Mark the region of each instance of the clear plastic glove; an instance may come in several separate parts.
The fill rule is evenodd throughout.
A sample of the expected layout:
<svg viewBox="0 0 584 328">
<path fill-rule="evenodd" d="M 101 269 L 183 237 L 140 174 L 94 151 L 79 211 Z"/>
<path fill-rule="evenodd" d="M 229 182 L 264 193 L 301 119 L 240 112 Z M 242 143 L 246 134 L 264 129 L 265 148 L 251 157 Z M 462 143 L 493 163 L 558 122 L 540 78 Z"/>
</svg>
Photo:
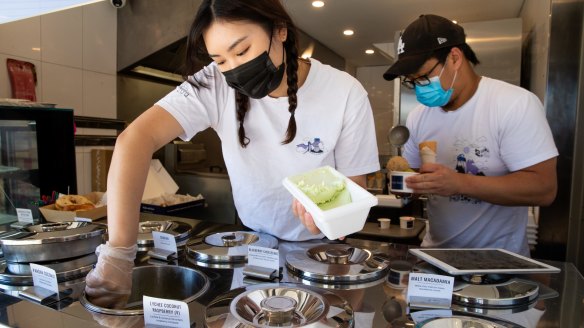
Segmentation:
<svg viewBox="0 0 584 328">
<path fill-rule="evenodd" d="M 88 300 L 95 305 L 108 308 L 115 308 L 119 309 L 125 306 L 131 293 L 132 287 L 132 273 L 137 250 L 137 246 L 127 247 L 111 247 L 108 242 L 97 247 L 96 252 L 98 256 L 98 261 L 94 269 L 90 271 L 86 278 L 86 286 L 85 290 Z"/>
</svg>

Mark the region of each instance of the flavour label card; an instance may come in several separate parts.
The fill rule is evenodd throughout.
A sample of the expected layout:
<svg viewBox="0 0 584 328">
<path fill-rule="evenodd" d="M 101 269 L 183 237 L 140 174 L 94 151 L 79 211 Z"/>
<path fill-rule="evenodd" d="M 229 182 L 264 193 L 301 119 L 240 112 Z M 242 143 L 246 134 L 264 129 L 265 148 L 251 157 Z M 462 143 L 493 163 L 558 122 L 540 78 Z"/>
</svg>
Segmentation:
<svg viewBox="0 0 584 328">
<path fill-rule="evenodd" d="M 409 277 L 409 282 L 407 296 L 407 302 L 413 307 L 450 308 L 453 290 L 454 278 L 449 276 L 419 273 L 411 273 Z"/>
<path fill-rule="evenodd" d="M 18 222 L 29 223 L 34 223 L 34 220 L 32 212 L 30 209 L 18 208 L 16 208 L 17 214 L 17 218 Z"/>
<path fill-rule="evenodd" d="M 191 328 L 188 305 L 184 302 L 172 300 L 151 297 L 143 295 L 144 320 L 147 327 L 153 326 L 158 327 Z"/>
<path fill-rule="evenodd" d="M 157 231 L 153 231 L 152 233 L 154 240 L 154 248 L 164 250 L 178 254 L 175 237 L 171 234 Z"/>
<path fill-rule="evenodd" d="M 31 273 L 32 271 L 33 282 L 34 286 L 43 288 L 55 293 L 58 298 L 59 296 L 59 291 L 57 278 L 55 270 L 38 264 L 30 263 Z"/>
<path fill-rule="evenodd" d="M 272 269 L 278 271 L 280 266 L 279 263 L 279 250 L 275 249 L 249 245 L 248 248 L 248 265 Z"/>
</svg>

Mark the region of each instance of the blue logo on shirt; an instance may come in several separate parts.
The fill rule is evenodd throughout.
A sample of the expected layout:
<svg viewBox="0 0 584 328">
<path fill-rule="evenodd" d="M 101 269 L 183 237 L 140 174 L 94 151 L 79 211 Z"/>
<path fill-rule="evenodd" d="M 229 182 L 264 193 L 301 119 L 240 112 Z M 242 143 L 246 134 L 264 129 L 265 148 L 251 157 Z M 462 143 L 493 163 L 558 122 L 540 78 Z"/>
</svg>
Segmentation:
<svg viewBox="0 0 584 328">
<path fill-rule="evenodd" d="M 480 137 L 473 142 L 469 142 L 465 139 L 460 139 L 456 141 L 455 146 L 459 152 L 456 158 L 456 163 L 455 170 L 459 173 L 466 174 L 470 174 L 478 176 L 485 176 L 484 170 L 486 170 L 488 166 L 487 164 L 490 156 L 490 150 L 483 144 L 486 144 L 486 137 Z M 451 202 L 461 202 L 473 204 L 480 204 L 481 200 L 469 197 L 465 195 L 453 195 L 449 197 Z"/>
<path fill-rule="evenodd" d="M 321 139 L 317 137 L 311 140 L 310 140 L 305 143 L 297 144 L 296 146 L 296 150 L 301 153 L 305 153 L 320 154 L 324 152 L 324 143 L 320 140 Z"/>
</svg>

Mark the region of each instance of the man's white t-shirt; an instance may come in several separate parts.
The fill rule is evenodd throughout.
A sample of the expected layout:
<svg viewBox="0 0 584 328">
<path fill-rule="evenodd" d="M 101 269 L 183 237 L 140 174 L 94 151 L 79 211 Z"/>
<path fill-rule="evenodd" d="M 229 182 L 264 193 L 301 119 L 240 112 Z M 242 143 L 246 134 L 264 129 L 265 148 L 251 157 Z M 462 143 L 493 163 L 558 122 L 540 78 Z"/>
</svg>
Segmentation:
<svg viewBox="0 0 584 328">
<path fill-rule="evenodd" d="M 411 167 L 419 168 L 421 164 L 418 144 L 424 140 L 437 140 L 437 162 L 463 174 L 494 176 L 501 176 L 542 162 L 558 155 L 551 132 L 541 103 L 535 95 L 524 89 L 498 80 L 482 77 L 477 90 L 470 100 L 455 111 L 448 112 L 439 107 L 431 108 L 419 106 L 409 114 L 406 124 L 411 133 L 410 138 L 404 147 L 404 155 Z M 427 203 L 430 228 L 423 241 L 422 246 L 437 247 L 465 247 L 484 248 L 488 247 L 503 248 L 513 252 L 529 256 L 526 232 L 528 213 L 527 207 L 517 206 L 500 206 L 462 195 L 447 197 L 431 195 Z"/>
<path fill-rule="evenodd" d="M 295 139 L 290 144 L 282 145 L 290 117 L 287 97 L 275 98 L 250 99 L 250 108 L 244 119 L 245 132 L 250 141 L 246 148 L 242 148 L 238 139 L 239 123 L 236 118 L 235 92 L 226 83 L 223 75 L 213 62 L 194 75 L 196 79 L 205 83 L 208 87 L 196 88 L 186 81 L 157 103 L 171 114 L 181 125 L 185 133 L 180 138 L 188 141 L 197 133 L 211 127 L 216 131 L 222 142 L 222 151 L 229 175 L 235 204 L 239 216 L 244 224 L 255 231 L 268 233 L 284 240 L 303 240 L 322 238 L 323 234 L 313 235 L 293 216 L 291 208 L 293 198 L 281 183 L 285 177 L 326 165 L 330 165 L 346 176 L 357 176 L 380 170 L 372 110 L 366 92 L 360 83 L 348 74 L 311 59 L 311 67 L 306 80 L 297 93 L 298 104 L 295 114 L 297 130 Z"/>
</svg>

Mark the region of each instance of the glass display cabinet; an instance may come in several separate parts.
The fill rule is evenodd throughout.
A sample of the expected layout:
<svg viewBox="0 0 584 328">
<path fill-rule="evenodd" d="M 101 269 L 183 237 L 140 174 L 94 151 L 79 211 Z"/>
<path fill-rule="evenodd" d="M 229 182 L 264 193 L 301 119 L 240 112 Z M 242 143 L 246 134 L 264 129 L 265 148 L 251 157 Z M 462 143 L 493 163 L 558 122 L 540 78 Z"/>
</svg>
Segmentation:
<svg viewBox="0 0 584 328">
<path fill-rule="evenodd" d="M 43 200 L 43 196 L 50 197 L 53 192 L 66 193 L 77 193 L 74 135 L 74 121 L 73 110 L 67 109 L 0 106 L 0 224 L 6 224 L 17 220 L 16 209 L 20 208 L 31 209 L 36 220 L 40 218 L 38 212 L 39 201 Z"/>
</svg>

